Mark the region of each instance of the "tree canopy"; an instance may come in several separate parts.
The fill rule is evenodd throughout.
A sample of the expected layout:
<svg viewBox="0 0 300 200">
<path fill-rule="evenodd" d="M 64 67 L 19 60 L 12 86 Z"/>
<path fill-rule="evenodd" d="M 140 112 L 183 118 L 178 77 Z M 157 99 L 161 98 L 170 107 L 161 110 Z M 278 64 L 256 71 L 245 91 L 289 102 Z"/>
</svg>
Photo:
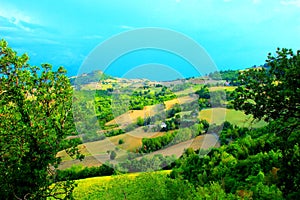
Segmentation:
<svg viewBox="0 0 300 200">
<path fill-rule="evenodd" d="M 58 193 L 63 194 L 66 198 L 70 197 L 74 185 L 69 181 L 58 183 L 53 187 L 49 187 L 55 180 L 55 170 L 60 162 L 60 158 L 56 156 L 59 151 L 67 148 L 67 152 L 72 156 L 81 157 L 76 147 L 78 143 L 73 140 L 66 139 L 67 136 L 76 134 L 75 126 L 73 122 L 71 106 L 72 102 L 72 89 L 69 80 L 66 76 L 66 72 L 61 66 L 57 71 L 53 71 L 51 64 L 42 64 L 41 67 L 31 66 L 28 63 L 29 57 L 25 54 L 18 56 L 16 52 L 9 47 L 6 41 L 2 40 L 0 42 L 0 159 L 0 193 L 2 198 L 7 199 L 44 199 L 49 196 L 55 197 Z"/>
<path fill-rule="evenodd" d="M 235 90 L 234 97 L 234 105 L 235 109 L 244 110 L 248 114 L 253 114 L 255 118 L 263 119 L 268 121 L 280 118 L 286 119 L 290 117 L 294 117 L 299 118 L 300 104 L 299 100 L 300 98 L 300 53 L 299 49 L 295 55 L 291 49 L 280 49 L 278 48 L 276 52 L 276 56 L 268 55 L 267 64 L 270 68 L 264 68 L 264 67 L 245 70 L 240 74 L 239 79 L 242 85 Z"/>
</svg>

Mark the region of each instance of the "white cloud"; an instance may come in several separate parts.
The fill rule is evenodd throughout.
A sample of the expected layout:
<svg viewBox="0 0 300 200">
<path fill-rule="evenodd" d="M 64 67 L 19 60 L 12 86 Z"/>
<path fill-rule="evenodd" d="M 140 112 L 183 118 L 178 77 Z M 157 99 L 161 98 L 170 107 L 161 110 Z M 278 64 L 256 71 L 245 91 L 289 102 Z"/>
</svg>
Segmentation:
<svg viewBox="0 0 300 200">
<path fill-rule="evenodd" d="M 130 30 L 134 29 L 136 28 L 132 26 L 122 25 L 121 24 L 120 28 Z"/>
<path fill-rule="evenodd" d="M 287 5 L 286 6 L 288 5 L 300 7 L 300 0 L 283 0 L 279 2 L 283 5 Z"/>
<path fill-rule="evenodd" d="M 3 5 L 0 8 L 0 17 L 2 17 L 6 19 L 9 23 L 13 24 L 19 28 L 20 28 L 28 32 L 30 32 L 32 31 L 29 27 L 25 26 L 23 22 L 27 23 L 28 24 L 38 24 L 38 22 L 28 15 L 19 10 Z"/>
</svg>

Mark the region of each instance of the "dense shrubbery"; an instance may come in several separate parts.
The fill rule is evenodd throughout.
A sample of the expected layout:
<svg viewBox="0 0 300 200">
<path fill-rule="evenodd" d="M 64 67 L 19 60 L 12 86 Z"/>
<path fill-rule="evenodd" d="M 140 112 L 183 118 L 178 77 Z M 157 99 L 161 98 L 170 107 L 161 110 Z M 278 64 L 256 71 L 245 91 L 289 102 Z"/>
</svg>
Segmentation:
<svg viewBox="0 0 300 200">
<path fill-rule="evenodd" d="M 231 124 L 227 121 L 225 121 L 223 125 L 223 128 L 220 134 L 220 137 L 219 137 L 221 145 L 226 144 L 227 144 L 231 141 L 236 140 L 234 139 L 240 138 L 244 136 L 248 130 L 248 128 L 241 128 L 237 126 L 235 126 Z"/>
<path fill-rule="evenodd" d="M 271 128 L 272 127 L 267 127 L 257 130 L 249 131 L 233 142 L 229 145 L 225 145 L 217 149 L 212 149 L 208 154 L 201 157 L 196 154 L 185 155 L 173 170 L 172 177 L 188 179 L 187 180 L 197 186 L 208 187 L 212 181 L 217 183 L 222 184 L 225 192 L 234 194 L 239 193 L 247 194 L 253 198 L 263 198 L 278 199 L 282 198 L 282 193 L 280 190 L 279 174 L 283 167 L 281 161 L 280 161 L 283 157 L 281 150 L 278 148 L 279 146 L 280 139 L 273 134 L 268 135 L 260 133 Z M 242 130 L 237 128 L 229 127 L 226 130 Z M 293 156 L 300 156 L 298 153 Z"/>
<path fill-rule="evenodd" d="M 125 131 L 121 129 L 113 129 L 111 130 L 110 130 L 104 133 L 104 134 L 106 137 L 110 137 L 122 134 L 126 133 L 125 132 Z"/>
<path fill-rule="evenodd" d="M 63 170 L 57 170 L 56 175 L 56 181 L 60 181 L 73 180 L 81 179 L 91 177 L 102 176 L 106 176 L 114 174 L 115 171 L 110 164 L 105 164 L 98 167 L 84 167 L 80 165 L 74 166 L 73 166 L 70 168 Z"/>
<path fill-rule="evenodd" d="M 123 162 L 114 165 L 106 163 L 98 167 L 84 167 L 80 165 L 75 165 L 70 168 L 63 170 L 56 170 L 56 181 L 74 180 L 92 177 L 101 176 L 109 176 L 114 174 L 132 172 L 138 172 L 155 171 L 163 169 L 171 169 L 174 165 L 176 160 L 176 156 L 164 156 L 160 154 L 155 155 L 151 157 L 143 157 L 140 159 L 135 159 L 141 155 L 131 153 L 127 160 Z M 114 152 L 113 150 L 110 154 Z"/>
<path fill-rule="evenodd" d="M 173 133 L 167 133 L 162 136 L 157 137 L 153 138 L 143 138 L 142 141 L 142 146 L 140 150 L 140 152 L 144 152 L 146 153 L 155 151 L 160 149 L 166 146 L 172 141 L 175 136 L 175 134 Z"/>
<path fill-rule="evenodd" d="M 147 157 L 143 157 L 140 159 L 129 159 L 116 165 L 116 170 L 122 172 L 138 172 L 155 171 L 163 169 L 171 169 L 174 165 L 176 160 L 176 156 L 164 156 L 160 154 L 155 154 L 157 155 Z"/>
</svg>

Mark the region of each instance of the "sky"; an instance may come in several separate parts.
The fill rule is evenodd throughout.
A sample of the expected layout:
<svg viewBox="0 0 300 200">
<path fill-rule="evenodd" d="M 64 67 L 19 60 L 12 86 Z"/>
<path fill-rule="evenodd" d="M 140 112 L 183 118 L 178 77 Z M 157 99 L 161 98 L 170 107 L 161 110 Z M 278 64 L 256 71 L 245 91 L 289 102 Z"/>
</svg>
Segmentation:
<svg viewBox="0 0 300 200">
<path fill-rule="evenodd" d="M 300 0 L 50 0 L 0 0 L 0 37 L 8 41 L 9 45 L 20 54 L 26 52 L 30 57 L 30 64 L 37 65 L 44 63 L 50 63 L 56 68 L 63 65 L 71 76 L 77 74 L 95 49 L 114 36 L 133 30 L 152 27 L 171 30 L 184 35 L 199 44 L 204 50 L 215 66 L 200 72 L 203 74 L 213 70 L 241 69 L 263 64 L 269 52 L 274 53 L 277 47 L 291 48 L 295 51 L 300 48 Z M 125 55 L 120 55 L 118 59 L 113 60 L 110 66 L 104 70 L 111 75 L 125 77 L 132 77 L 137 76 L 149 78 L 153 75 L 161 73 L 156 79 L 162 79 L 173 73 L 175 77 L 181 76 L 185 77 L 199 75 L 191 69 L 191 63 L 178 55 L 153 49 L 142 50 L 129 52 Z M 91 68 L 98 69 L 99 65 Z M 137 73 L 132 73 L 135 69 Z M 160 38 L 164 40 L 168 38 Z"/>
</svg>

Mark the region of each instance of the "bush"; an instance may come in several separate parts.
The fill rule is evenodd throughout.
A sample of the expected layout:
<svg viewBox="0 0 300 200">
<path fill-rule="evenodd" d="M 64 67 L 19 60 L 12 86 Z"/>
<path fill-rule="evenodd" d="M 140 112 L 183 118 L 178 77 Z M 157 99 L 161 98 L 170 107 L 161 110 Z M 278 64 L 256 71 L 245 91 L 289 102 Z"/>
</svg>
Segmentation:
<svg viewBox="0 0 300 200">
<path fill-rule="evenodd" d="M 130 124 L 128 125 L 124 128 L 125 132 L 129 132 L 137 128 L 137 125 L 133 123 L 134 124 Z"/>
<path fill-rule="evenodd" d="M 144 124 L 144 119 L 143 118 L 139 116 L 137 119 L 137 123 L 135 123 L 139 126 L 143 126 Z"/>
<path fill-rule="evenodd" d="M 117 154 L 115 151 L 111 151 L 110 154 L 110 159 L 113 160 L 116 158 Z"/>
<path fill-rule="evenodd" d="M 125 141 L 123 139 L 119 139 L 118 143 L 119 145 L 124 144 Z"/>
</svg>

